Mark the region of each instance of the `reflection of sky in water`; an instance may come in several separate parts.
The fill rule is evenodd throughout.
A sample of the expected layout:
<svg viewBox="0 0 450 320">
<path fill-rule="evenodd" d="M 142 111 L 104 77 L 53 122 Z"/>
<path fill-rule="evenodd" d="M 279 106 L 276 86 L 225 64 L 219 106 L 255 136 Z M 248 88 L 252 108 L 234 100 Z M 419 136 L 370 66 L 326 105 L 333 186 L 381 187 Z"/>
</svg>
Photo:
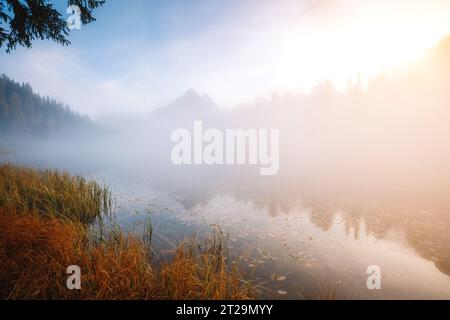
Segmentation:
<svg viewBox="0 0 450 320">
<path fill-rule="evenodd" d="M 155 246 L 168 249 L 177 242 L 194 233 L 200 237 L 208 236 L 213 228 L 219 226 L 230 235 L 229 243 L 235 259 L 265 287 L 264 296 L 272 298 L 325 298 L 335 293 L 338 298 L 450 298 L 450 277 L 436 267 L 446 263 L 439 260 L 439 242 L 428 239 L 415 239 L 411 227 L 420 224 L 416 220 L 400 223 L 401 217 L 393 217 L 385 210 L 371 213 L 369 217 L 340 209 L 330 210 L 318 210 L 299 201 L 292 201 L 289 206 L 265 205 L 241 195 L 237 197 L 231 194 L 217 194 L 193 201 L 191 196 L 175 198 L 168 193 L 153 189 L 145 177 L 140 182 L 112 183 L 112 189 L 117 198 L 119 223 L 128 228 L 136 228 L 137 222 L 151 216 L 154 227 Z M 382 290 L 368 290 L 366 286 L 367 275 L 366 270 L 369 265 L 379 265 L 382 271 Z M 415 235 L 426 235 L 427 225 L 419 225 L 422 232 Z M 421 252 L 421 244 L 427 244 L 428 252 Z M 449 233 L 440 234 L 442 245 Z M 436 255 L 430 255 L 434 250 Z"/>
</svg>

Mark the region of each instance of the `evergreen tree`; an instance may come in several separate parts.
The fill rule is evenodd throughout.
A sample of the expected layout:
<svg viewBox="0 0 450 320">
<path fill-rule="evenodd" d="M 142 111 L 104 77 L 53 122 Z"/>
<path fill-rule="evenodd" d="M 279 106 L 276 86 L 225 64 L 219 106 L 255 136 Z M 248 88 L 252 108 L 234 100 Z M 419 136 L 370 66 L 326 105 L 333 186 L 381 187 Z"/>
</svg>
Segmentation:
<svg viewBox="0 0 450 320">
<path fill-rule="evenodd" d="M 24 46 L 28 48 L 32 47 L 32 42 L 37 39 L 44 40 L 51 40 L 66 46 L 71 43 L 66 39 L 69 33 L 69 28 L 66 21 L 49 0 L 0 0 L 0 47 L 6 44 L 6 50 L 8 53 L 13 50 L 18 46 Z M 79 9 L 81 24 L 87 24 L 96 20 L 92 15 L 93 10 L 104 4 L 105 0 L 67 0 L 67 6 L 77 6 Z"/>
</svg>

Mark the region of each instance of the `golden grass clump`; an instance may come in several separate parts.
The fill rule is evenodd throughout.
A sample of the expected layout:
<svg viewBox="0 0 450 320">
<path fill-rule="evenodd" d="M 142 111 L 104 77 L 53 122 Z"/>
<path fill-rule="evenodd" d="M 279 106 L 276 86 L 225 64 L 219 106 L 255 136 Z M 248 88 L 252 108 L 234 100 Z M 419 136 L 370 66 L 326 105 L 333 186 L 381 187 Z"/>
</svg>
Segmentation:
<svg viewBox="0 0 450 320">
<path fill-rule="evenodd" d="M 187 241 L 178 247 L 173 261 L 162 264 L 160 275 L 162 287 L 165 296 L 169 296 L 173 299 L 182 300 L 208 299 L 215 300 L 229 299 L 234 300 L 243 300 L 252 298 L 255 294 L 253 285 L 245 281 L 236 267 L 230 269 L 228 264 L 227 243 L 224 239 L 222 233 L 214 233 L 213 237 L 207 241 L 203 248 L 197 241 L 193 240 Z"/>
<path fill-rule="evenodd" d="M 43 217 L 27 214 L 20 214 L 0 209 L 0 299 L 164 299 L 249 299 L 254 297 L 253 287 L 242 278 L 237 270 L 226 270 L 226 258 L 222 249 L 212 242 L 203 250 L 192 243 L 181 245 L 172 261 L 165 262 L 160 267 L 152 265 L 149 254 L 149 247 L 136 237 L 120 234 L 100 242 L 92 241 L 85 226 L 80 223 L 62 221 L 53 217 Z M 66 286 L 67 275 L 66 270 L 69 265 L 78 265 L 81 270 L 81 290 L 69 290 Z"/>
<path fill-rule="evenodd" d="M 78 176 L 72 176 L 66 172 L 60 172 L 52 170 L 40 170 L 22 167 L 9 164 L 0 165 L 0 208 L 14 211 L 29 212 L 42 216 L 53 217 L 71 221 L 86 223 L 90 223 L 103 213 L 109 212 L 111 208 L 111 196 L 107 187 L 99 185 L 97 182 Z"/>
<path fill-rule="evenodd" d="M 95 244 L 90 241 L 85 227 L 79 223 L 61 221 L 55 218 L 42 218 L 35 215 L 10 213 L 0 210 L 0 284 L 0 298 L 5 299 L 135 299 L 144 299 L 149 298 L 154 294 L 152 290 L 154 279 L 153 272 L 148 260 L 148 250 L 136 239 L 132 238 L 126 239 L 122 237 L 118 240 Z M 66 271 L 69 265 L 76 265 L 80 267 L 82 275 L 82 290 L 69 290 L 66 285 L 67 276 Z"/>
</svg>

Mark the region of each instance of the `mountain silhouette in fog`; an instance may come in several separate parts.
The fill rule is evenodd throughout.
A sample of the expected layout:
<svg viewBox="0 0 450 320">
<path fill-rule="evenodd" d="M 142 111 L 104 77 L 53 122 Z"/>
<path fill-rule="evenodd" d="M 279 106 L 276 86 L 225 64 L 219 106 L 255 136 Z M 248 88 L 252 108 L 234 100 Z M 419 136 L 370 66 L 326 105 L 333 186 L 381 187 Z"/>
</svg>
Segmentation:
<svg viewBox="0 0 450 320">
<path fill-rule="evenodd" d="M 150 115 L 157 117 L 169 118 L 174 117 L 180 117 L 186 119 L 190 119 L 203 118 L 208 116 L 213 112 L 219 110 L 218 106 L 211 97 L 207 94 L 199 94 L 195 89 L 189 89 L 182 95 L 169 104 L 163 107 L 157 109 Z"/>
</svg>

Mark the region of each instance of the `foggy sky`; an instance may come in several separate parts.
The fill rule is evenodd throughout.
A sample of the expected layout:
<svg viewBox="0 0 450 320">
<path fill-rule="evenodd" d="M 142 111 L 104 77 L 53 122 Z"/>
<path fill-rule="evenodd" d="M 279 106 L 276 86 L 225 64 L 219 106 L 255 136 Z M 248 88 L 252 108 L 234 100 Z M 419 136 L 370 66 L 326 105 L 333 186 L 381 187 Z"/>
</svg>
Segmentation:
<svg viewBox="0 0 450 320">
<path fill-rule="evenodd" d="M 327 78 L 333 80 L 338 88 L 359 74 L 368 77 L 396 64 L 402 59 L 415 58 L 422 49 L 434 46 L 441 37 L 450 32 L 450 2 L 444 0 L 422 1 L 374 1 L 336 0 L 330 1 L 310 0 L 258 1 L 254 0 L 240 1 L 133 1 L 133 6 L 128 2 L 111 0 L 96 12 L 97 21 L 71 33 L 72 46 L 62 47 L 54 43 L 37 42 L 31 50 L 20 48 L 11 54 L 0 53 L 0 71 L 17 81 L 29 82 L 38 93 L 47 94 L 69 105 L 75 110 L 95 117 L 107 114 L 144 113 L 168 103 L 190 88 L 210 94 L 221 106 L 230 106 L 271 95 L 273 91 L 308 91 L 318 82 Z"/>
</svg>

